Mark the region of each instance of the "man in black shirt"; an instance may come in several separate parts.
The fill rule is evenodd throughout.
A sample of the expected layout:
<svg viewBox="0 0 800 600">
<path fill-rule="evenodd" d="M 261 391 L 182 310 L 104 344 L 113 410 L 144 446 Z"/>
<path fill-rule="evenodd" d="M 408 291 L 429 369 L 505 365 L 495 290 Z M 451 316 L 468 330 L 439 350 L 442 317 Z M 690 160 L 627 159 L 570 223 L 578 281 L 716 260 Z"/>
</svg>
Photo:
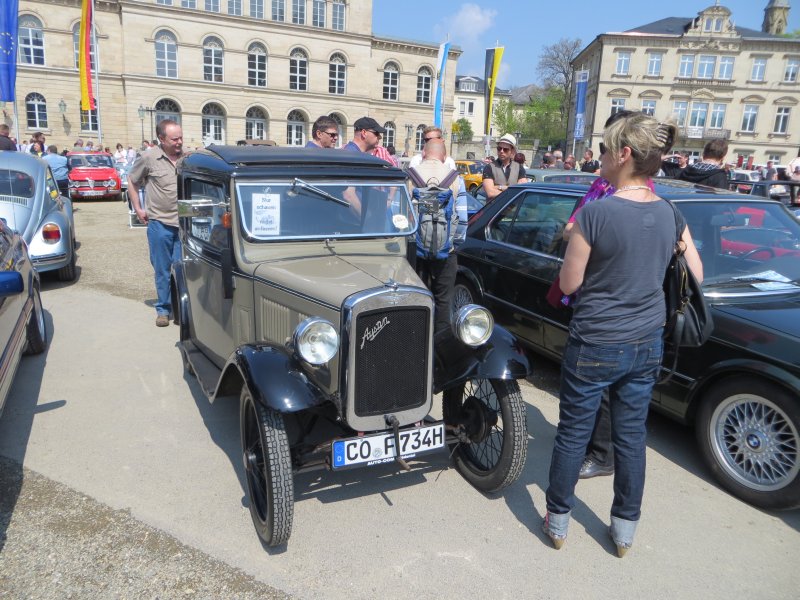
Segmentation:
<svg viewBox="0 0 800 600">
<path fill-rule="evenodd" d="M 583 157 L 584 161 L 581 167 L 581 172 L 594 173 L 598 172 L 600 168 L 600 164 L 599 161 L 593 159 L 593 152 L 591 149 L 587 149 L 584 153 Z"/>
<path fill-rule="evenodd" d="M 10 130 L 8 125 L 4 124 L 0 124 L 0 150 L 7 151 L 17 151 L 16 144 L 9 138 Z"/>
<path fill-rule="evenodd" d="M 484 167 L 483 176 L 483 185 L 488 201 L 492 200 L 511 185 L 517 183 L 527 183 L 528 181 L 525 170 L 517 163 L 513 159 L 516 153 L 516 138 L 510 134 L 505 134 L 497 142 L 498 159 Z"/>
</svg>

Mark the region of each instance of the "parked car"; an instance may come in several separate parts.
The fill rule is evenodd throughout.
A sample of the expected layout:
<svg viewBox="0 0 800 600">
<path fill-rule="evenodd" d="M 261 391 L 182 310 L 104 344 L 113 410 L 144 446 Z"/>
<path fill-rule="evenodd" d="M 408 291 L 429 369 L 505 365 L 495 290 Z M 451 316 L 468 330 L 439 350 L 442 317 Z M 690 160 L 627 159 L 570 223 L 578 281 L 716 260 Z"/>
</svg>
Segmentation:
<svg viewBox="0 0 800 600">
<path fill-rule="evenodd" d="M 455 160 L 457 170 L 464 180 L 466 189 L 469 193 L 474 195 L 482 184 L 484 164 L 482 161 L 468 160 Z"/>
<path fill-rule="evenodd" d="M 566 184 L 572 183 L 589 185 L 599 176 L 595 174 L 576 171 L 569 171 L 561 169 L 538 169 L 530 168 L 526 170 L 526 175 L 530 182 L 541 182 Z M 486 203 L 487 198 L 483 187 L 482 187 L 474 194 L 479 201 Z"/>
<path fill-rule="evenodd" d="M 728 172 L 729 178 L 729 189 L 732 191 L 737 191 L 743 193 L 748 193 L 751 191 L 753 182 L 757 182 L 761 180 L 761 175 L 759 171 L 755 170 L 733 169 Z"/>
<path fill-rule="evenodd" d="M 47 342 L 46 325 L 41 301 L 39 276 L 31 261 L 23 238 L 4 223 L 0 221 L 0 314 L 0 344 L 2 344 L 2 354 L 0 358 L 0 415 L 4 411 L 7 396 L 23 354 L 39 354 L 45 350 Z M 0 155 L 19 153 L 13 152 L 0 152 Z"/>
<path fill-rule="evenodd" d="M 43 160 L 29 153 L 15 152 L 0 152 L 0 219 L 20 235 L 27 245 L 31 261 L 39 272 L 55 271 L 61 281 L 73 281 L 76 276 L 75 234 L 72 203 L 70 199 L 62 196 L 48 164 Z"/>
<path fill-rule="evenodd" d="M 69 191 L 71 199 L 122 199 L 121 184 L 120 177 L 115 167 L 113 156 L 108 153 L 102 152 L 75 151 L 67 153 L 69 172 Z"/>
<path fill-rule="evenodd" d="M 180 328 L 180 348 L 189 371 L 196 374 L 208 399 L 239 398 L 241 441 L 252 520 L 264 545 L 285 544 L 291 532 L 294 499 L 293 474 L 304 469 L 365 467 L 393 461 L 408 469 L 407 461 L 425 453 L 450 448 L 458 471 L 476 488 L 491 493 L 514 483 L 524 465 L 527 441 L 524 404 L 516 380 L 530 373 L 523 349 L 505 329 L 494 326 L 487 309 L 472 304 L 459 309 L 453 329 L 433 336 L 433 298 L 408 261 L 415 256 L 416 219 L 403 171 L 367 154 L 248 146 L 213 146 L 187 156 L 179 168 L 179 216 L 183 260 L 173 265 L 173 310 Z M 443 393 L 443 421 L 430 417 L 434 393 Z"/>
<path fill-rule="evenodd" d="M 676 376 L 654 390 L 652 408 L 685 423 L 695 425 L 701 455 L 721 485 L 745 501 L 767 508 L 786 508 L 800 506 L 800 270 L 800 225 L 780 202 L 675 182 L 656 182 L 656 193 L 674 202 L 686 218 L 705 268 L 704 290 L 711 307 L 715 327 L 711 339 L 701 348 L 680 350 Z M 568 337 L 569 308 L 554 309 L 544 298 L 560 269 L 565 248 L 562 236 L 565 224 L 587 186 L 530 184 L 509 188 L 470 222 L 465 242 L 458 247 L 459 270 L 454 307 L 479 302 L 491 310 L 495 318 L 530 349 L 560 360 Z"/>
<path fill-rule="evenodd" d="M 790 207 L 800 207 L 800 181 L 784 180 L 762 180 L 752 184 L 749 192 L 751 195 L 779 200 Z"/>
</svg>

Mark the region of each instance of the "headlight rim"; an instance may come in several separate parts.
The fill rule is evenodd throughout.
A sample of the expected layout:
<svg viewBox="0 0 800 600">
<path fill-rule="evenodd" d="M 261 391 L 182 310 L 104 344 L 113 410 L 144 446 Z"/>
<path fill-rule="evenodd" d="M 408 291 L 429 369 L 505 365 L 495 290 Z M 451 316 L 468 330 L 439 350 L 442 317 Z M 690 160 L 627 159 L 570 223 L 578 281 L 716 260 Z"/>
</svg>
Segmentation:
<svg viewBox="0 0 800 600">
<path fill-rule="evenodd" d="M 298 358 L 311 365 L 316 366 L 321 366 L 326 364 L 335 358 L 339 351 L 340 343 L 340 337 L 333 324 L 325 318 L 312 316 L 305 319 L 296 327 L 292 336 L 292 342 L 294 351 Z M 303 352 L 304 344 L 302 338 L 309 330 L 312 326 L 329 326 L 335 337 L 334 349 L 325 360 L 319 360 L 308 356 Z"/>
<path fill-rule="evenodd" d="M 494 327 L 494 320 L 490 311 L 484 307 L 477 304 L 466 304 L 458 309 L 453 322 L 453 327 L 455 335 L 462 343 L 474 348 L 479 347 L 487 343 L 491 337 Z M 462 329 L 462 325 L 469 315 L 476 311 L 480 311 L 486 315 L 488 325 L 486 329 L 486 333 L 483 337 L 476 341 L 468 341 L 461 335 Z"/>
</svg>

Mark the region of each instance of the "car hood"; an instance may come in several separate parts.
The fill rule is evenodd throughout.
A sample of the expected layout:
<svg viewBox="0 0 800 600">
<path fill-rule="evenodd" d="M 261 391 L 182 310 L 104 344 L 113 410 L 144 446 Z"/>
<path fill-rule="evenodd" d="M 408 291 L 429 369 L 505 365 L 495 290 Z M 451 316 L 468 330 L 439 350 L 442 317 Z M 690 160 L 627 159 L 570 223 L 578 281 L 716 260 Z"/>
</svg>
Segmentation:
<svg viewBox="0 0 800 600">
<path fill-rule="evenodd" d="M 286 287 L 301 294 L 337 307 L 341 306 L 345 298 L 357 292 L 383 286 L 393 282 L 402 285 L 424 287 L 404 256 L 381 256 L 350 254 L 325 255 L 296 258 L 288 257 L 260 264 L 255 271 L 255 276 Z"/>
<path fill-rule="evenodd" d="M 781 360 L 800 361 L 796 345 L 800 340 L 800 294 L 792 294 L 787 296 L 733 302 L 729 304 L 713 304 L 713 313 L 715 324 L 714 337 L 719 337 L 733 343 L 743 344 L 747 347 L 762 346 L 765 352 L 771 353 L 779 349 L 775 342 L 782 340 L 792 342 L 795 356 L 783 356 Z"/>
<path fill-rule="evenodd" d="M 89 179 L 98 180 L 114 179 L 119 176 L 115 168 L 107 167 L 99 167 L 95 168 L 87 167 L 74 169 L 69 172 L 69 178 L 77 180 Z"/>
</svg>

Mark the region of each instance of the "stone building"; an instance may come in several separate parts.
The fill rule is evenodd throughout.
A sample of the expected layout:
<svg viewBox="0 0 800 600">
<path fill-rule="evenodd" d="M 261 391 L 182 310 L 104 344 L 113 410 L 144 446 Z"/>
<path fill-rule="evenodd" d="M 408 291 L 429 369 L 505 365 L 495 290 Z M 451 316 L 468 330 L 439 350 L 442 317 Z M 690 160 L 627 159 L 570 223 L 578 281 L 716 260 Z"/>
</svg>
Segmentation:
<svg viewBox="0 0 800 600">
<path fill-rule="evenodd" d="M 395 145 L 399 153 L 422 146 L 422 128 L 433 121 L 433 100 L 438 44 L 425 44 L 372 35 L 372 0 L 95 0 L 96 47 L 93 57 L 99 67 L 96 111 L 81 111 L 77 46 L 81 9 L 81 0 L 20 0 L 16 100 L 20 137 L 27 140 L 34 131 L 44 131 L 49 142 L 71 146 L 77 137 L 114 148 L 116 142 L 138 146 L 142 138 L 154 139 L 156 122 L 169 116 L 183 125 L 185 145 L 191 148 L 208 143 L 234 143 L 241 139 L 272 139 L 280 145 L 302 145 L 307 141 L 313 121 L 320 115 L 330 115 L 340 123 L 340 145 L 353 136 L 352 122 L 367 114 L 387 127 L 384 145 Z M 460 49 L 450 47 L 446 73 L 445 127 L 449 128 L 456 67 Z M 4 119 L 15 133 L 14 108 L 9 103 L 2 107 Z"/>
<path fill-rule="evenodd" d="M 455 77 L 455 89 L 453 103 L 453 111 L 452 122 L 464 118 L 468 120 L 474 135 L 474 140 L 483 140 L 484 132 L 486 104 L 485 99 L 485 80 L 476 76 L 460 75 Z M 495 86 L 494 99 L 494 106 L 500 99 L 509 99 L 509 91 Z M 467 143 L 473 140 L 460 140 Z M 498 132 L 494 132 L 496 137 Z"/>
<path fill-rule="evenodd" d="M 624 32 L 600 34 L 578 54 L 572 64 L 575 71 L 588 70 L 584 139 L 574 140 L 575 99 L 573 95 L 570 119 L 568 148 L 575 147 L 578 157 L 585 147 L 597 152 L 605 120 L 614 112 L 624 109 L 643 110 L 662 120 L 673 118 L 679 127 L 679 136 L 675 147 L 698 157 L 708 139 L 723 137 L 729 141 L 728 161 L 763 164 L 770 159 L 784 165 L 797 155 L 800 141 L 800 40 L 781 36 L 787 24 L 789 0 L 770 0 L 766 8 L 763 29 L 759 31 L 735 25 L 733 12 L 718 3 L 701 11 L 693 18 L 668 17 Z"/>
</svg>

